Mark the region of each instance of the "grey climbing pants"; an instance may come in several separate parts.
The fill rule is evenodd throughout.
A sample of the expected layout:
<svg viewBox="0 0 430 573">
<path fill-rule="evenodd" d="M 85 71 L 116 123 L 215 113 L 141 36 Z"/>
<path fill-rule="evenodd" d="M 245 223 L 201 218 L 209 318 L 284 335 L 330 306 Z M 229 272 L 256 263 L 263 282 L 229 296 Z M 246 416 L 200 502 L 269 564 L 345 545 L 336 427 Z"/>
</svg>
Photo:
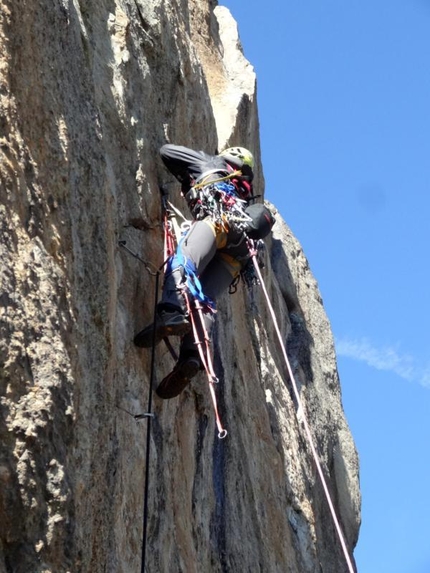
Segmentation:
<svg viewBox="0 0 430 573">
<path fill-rule="evenodd" d="M 249 258 L 246 242 L 239 233 L 220 228 L 209 218 L 194 222 L 184 240 L 181 248 L 185 257 L 194 263 L 202 286 L 203 293 L 215 301 L 222 293 L 226 291 L 233 280 L 239 273 Z M 164 288 L 161 302 L 175 305 L 183 308 L 182 295 L 179 289 Z M 193 334 L 191 333 L 183 338 L 180 351 L 182 355 L 196 349 Z M 214 317 L 212 313 L 204 313 L 205 325 L 210 337 L 212 329 Z"/>
</svg>

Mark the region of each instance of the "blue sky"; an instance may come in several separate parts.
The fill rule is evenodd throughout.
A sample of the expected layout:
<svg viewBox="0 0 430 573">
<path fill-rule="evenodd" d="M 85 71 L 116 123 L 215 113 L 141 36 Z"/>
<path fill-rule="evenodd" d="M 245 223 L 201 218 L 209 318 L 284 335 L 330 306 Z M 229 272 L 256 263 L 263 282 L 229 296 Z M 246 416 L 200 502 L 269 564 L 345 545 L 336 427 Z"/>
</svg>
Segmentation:
<svg viewBox="0 0 430 573">
<path fill-rule="evenodd" d="M 430 573 L 430 329 L 430 263 L 430 0 L 276 0 L 264 3 L 256 0 L 223 0 L 238 22 L 245 55 L 256 68 L 262 151 L 267 199 L 274 202 L 304 248 L 319 285 L 335 337 L 345 410 L 359 453 L 361 465 L 362 526 L 355 556 L 360 573 Z"/>
</svg>

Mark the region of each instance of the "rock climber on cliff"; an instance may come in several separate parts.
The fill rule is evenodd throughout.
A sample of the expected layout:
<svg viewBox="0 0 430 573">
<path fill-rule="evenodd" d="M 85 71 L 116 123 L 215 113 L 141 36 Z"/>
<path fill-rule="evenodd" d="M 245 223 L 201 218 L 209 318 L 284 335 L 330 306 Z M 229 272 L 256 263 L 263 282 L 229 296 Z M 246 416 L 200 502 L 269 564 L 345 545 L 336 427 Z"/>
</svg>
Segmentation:
<svg viewBox="0 0 430 573">
<path fill-rule="evenodd" d="M 173 398 L 179 394 L 202 367 L 192 331 L 183 294 L 188 272 L 199 278 L 206 302 L 213 306 L 215 301 L 229 286 L 249 261 L 249 249 L 246 238 L 258 239 L 268 235 L 274 222 L 271 212 L 261 204 L 249 204 L 254 201 L 252 188 L 254 160 L 250 151 L 241 147 L 230 147 L 217 155 L 213 155 L 172 144 L 165 144 L 160 151 L 162 160 L 167 168 L 182 184 L 182 193 L 186 200 L 194 220 L 190 229 L 180 243 L 175 254 L 168 263 L 165 274 L 162 298 L 158 304 L 155 337 L 156 345 L 166 336 L 182 336 L 178 361 L 171 373 L 162 380 L 156 391 L 161 398 Z M 135 336 L 134 343 L 139 347 L 151 347 L 153 339 L 153 325 L 150 324 Z M 214 319 L 212 311 L 204 314 L 205 328 L 210 336 Z M 238 212 L 245 213 L 246 223 L 236 224 Z M 202 189 L 207 200 L 202 200 Z"/>
</svg>

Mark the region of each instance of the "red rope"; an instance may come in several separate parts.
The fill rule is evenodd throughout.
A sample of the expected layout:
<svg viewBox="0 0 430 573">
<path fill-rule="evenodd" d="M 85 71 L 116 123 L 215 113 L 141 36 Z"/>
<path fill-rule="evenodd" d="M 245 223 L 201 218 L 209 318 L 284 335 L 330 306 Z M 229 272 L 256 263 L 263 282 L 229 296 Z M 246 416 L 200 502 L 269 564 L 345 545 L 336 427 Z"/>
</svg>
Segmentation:
<svg viewBox="0 0 430 573">
<path fill-rule="evenodd" d="M 218 436 L 221 440 L 227 436 L 227 430 L 223 427 L 219 413 L 215 389 L 214 385 L 219 382 L 214 370 L 210 345 L 210 339 L 205 325 L 203 313 L 203 307 L 199 301 L 195 299 L 194 302 L 195 309 L 202 331 L 204 341 L 200 340 L 195 313 L 192 311 L 189 298 L 188 293 L 184 292 L 188 313 L 190 317 L 195 342 L 198 349 L 201 361 L 206 372 L 214 410 L 216 423 L 218 430 Z"/>
<path fill-rule="evenodd" d="M 221 440 L 227 436 L 227 430 L 223 427 L 219 413 L 214 385 L 219 382 L 214 370 L 210 344 L 210 339 L 205 325 L 203 313 L 203 305 L 196 299 L 194 299 L 195 313 L 191 308 L 189 296 L 185 288 L 184 295 L 195 341 L 204 368 L 206 372 L 213 405 L 218 432 L 218 436 Z M 174 216 L 165 206 L 163 217 L 164 239 L 164 258 L 165 264 L 169 258 L 174 254 L 176 249 L 177 239 L 172 229 L 172 220 Z M 195 314 L 197 314 L 203 335 L 203 341 L 199 340 L 199 333 L 196 321 Z"/>
</svg>

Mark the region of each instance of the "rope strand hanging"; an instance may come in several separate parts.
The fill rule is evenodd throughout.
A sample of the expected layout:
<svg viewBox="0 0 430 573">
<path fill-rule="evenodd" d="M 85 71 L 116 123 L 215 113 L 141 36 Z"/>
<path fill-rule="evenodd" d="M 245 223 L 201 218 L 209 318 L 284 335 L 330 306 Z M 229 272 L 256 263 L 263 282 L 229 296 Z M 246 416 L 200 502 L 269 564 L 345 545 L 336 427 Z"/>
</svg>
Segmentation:
<svg viewBox="0 0 430 573">
<path fill-rule="evenodd" d="M 305 432 L 323 488 L 329 507 L 335 527 L 343 552 L 348 568 L 349 573 L 356 573 L 345 541 L 344 535 L 339 522 L 321 465 L 311 432 L 310 427 L 305 415 L 305 411 L 290 363 L 278 324 L 277 320 L 261 271 L 257 258 L 257 252 L 251 240 L 249 243 L 249 250 L 260 284 L 265 296 L 268 307 L 273 323 L 279 342 L 297 403 L 297 418 L 301 413 L 301 420 L 304 426 Z"/>
<path fill-rule="evenodd" d="M 119 245 L 135 258 L 139 260 L 145 267 L 149 274 L 155 277 L 154 296 L 153 325 L 154 323 L 152 344 L 151 351 L 151 359 L 149 389 L 147 411 L 142 414 L 134 415 L 135 420 L 146 418 L 147 422 L 145 462 L 144 492 L 143 523 L 142 547 L 141 554 L 141 573 L 145 572 L 146 557 L 147 537 L 148 510 L 149 492 L 150 443 L 151 439 L 151 423 L 154 416 L 152 412 L 152 398 L 155 376 L 155 342 L 157 314 L 157 305 L 159 293 L 159 285 L 160 273 L 165 263 L 158 269 L 154 269 L 153 265 L 142 259 L 139 255 L 135 253 L 126 245 L 126 241 L 120 241 Z"/>
<path fill-rule="evenodd" d="M 145 474 L 144 499 L 143 522 L 142 558 L 141 561 L 141 573 L 144 573 L 145 569 L 146 557 L 147 533 L 148 511 L 149 489 L 149 467 L 150 451 L 151 429 L 151 422 L 153 417 L 152 410 L 152 394 L 155 375 L 155 340 L 156 332 L 157 310 L 157 306 L 159 290 L 159 280 L 160 272 L 158 271 L 155 276 L 155 288 L 153 320 L 154 321 L 153 338 L 151 352 L 151 368 L 149 390 L 147 413 L 147 428 L 146 451 Z"/>
<path fill-rule="evenodd" d="M 207 307 L 210 303 L 209 299 L 199 300 L 199 295 L 191 281 L 187 280 L 187 287 L 183 293 L 195 341 L 196 347 L 199 353 L 200 359 L 207 376 L 208 385 L 211 396 L 215 418 L 216 425 L 218 430 L 218 438 L 223 439 L 227 436 L 227 432 L 222 423 L 218 407 L 215 386 L 218 382 L 214 369 L 210 346 L 210 341 L 209 337 L 203 316 L 203 312 L 205 308 L 210 311 Z M 161 188 L 163 207 L 164 249 L 165 257 L 171 258 L 177 250 L 180 254 L 180 246 L 181 236 L 187 233 L 190 227 L 190 223 L 184 216 L 168 199 L 168 195 L 165 188 Z M 182 225 L 178 225 L 178 218 L 183 221 Z M 198 282 L 198 277 L 195 275 L 194 280 Z M 201 328 L 201 333 L 199 333 L 199 324 Z"/>
</svg>

